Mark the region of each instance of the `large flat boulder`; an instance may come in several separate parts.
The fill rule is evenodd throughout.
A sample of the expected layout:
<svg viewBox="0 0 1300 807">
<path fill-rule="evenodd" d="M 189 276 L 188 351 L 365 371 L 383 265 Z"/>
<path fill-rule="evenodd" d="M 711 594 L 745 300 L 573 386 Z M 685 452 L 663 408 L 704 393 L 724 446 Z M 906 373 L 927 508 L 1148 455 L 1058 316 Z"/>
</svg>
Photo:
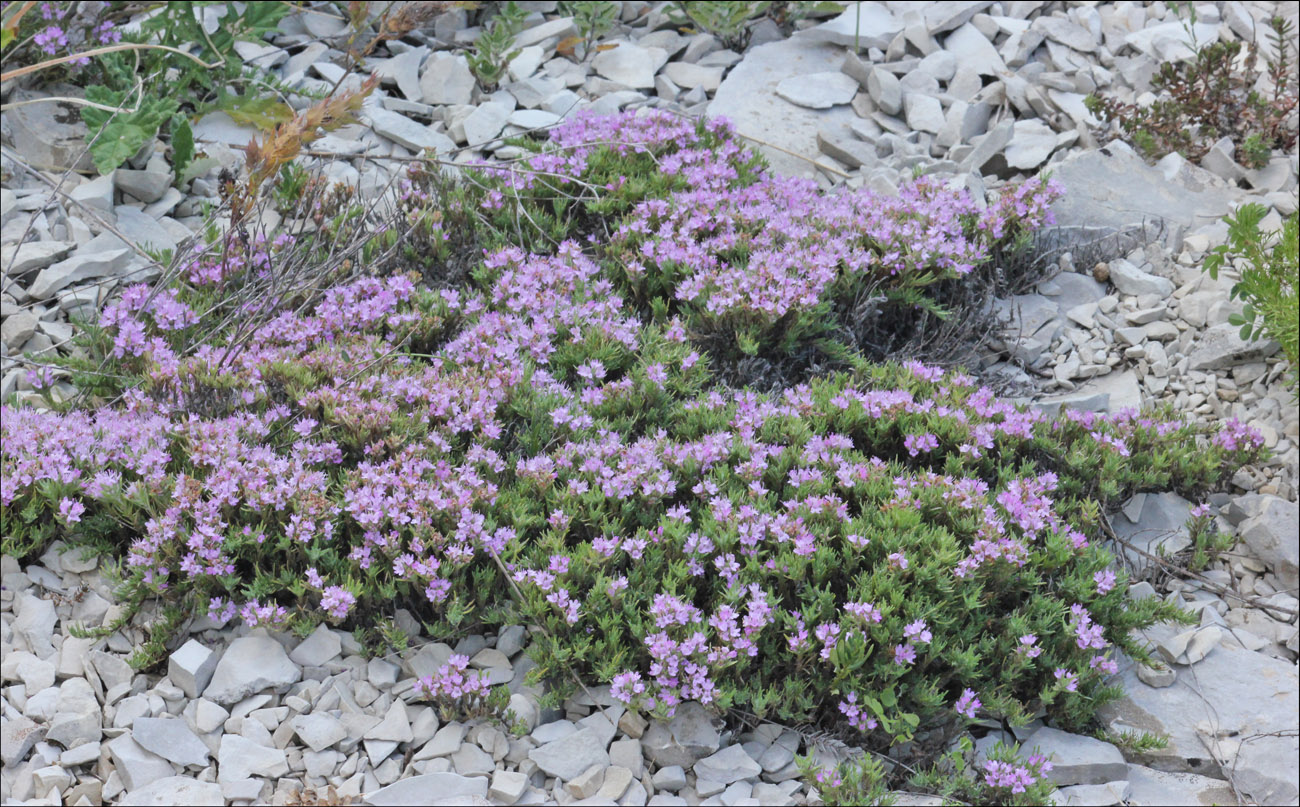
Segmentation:
<svg viewBox="0 0 1300 807">
<path fill-rule="evenodd" d="M 709 117 L 724 117 L 730 120 L 739 134 L 762 142 L 753 144 L 769 162 L 776 172 L 792 176 L 812 177 L 816 170 L 813 163 L 786 152 L 815 158 L 820 154 L 817 138 L 818 130 L 847 125 L 858 117 L 849 105 L 836 105 L 820 110 L 794 104 L 778 95 L 777 86 L 791 77 L 839 71 L 844 59 L 844 47 L 802 38 L 794 38 L 761 45 L 750 50 L 721 84 L 707 111 Z"/>
<path fill-rule="evenodd" d="M 1139 730 L 1168 736 L 1168 747 L 1139 755 L 1141 764 L 1168 772 L 1189 772 L 1220 779 L 1230 775 L 1240 792 L 1258 804 L 1284 804 L 1296 801 L 1300 776 L 1295 761 L 1300 750 L 1300 739 L 1295 734 L 1296 716 L 1300 709 L 1296 665 L 1266 655 L 1242 649 L 1228 638 L 1189 670 L 1180 672 L 1174 685 L 1156 689 L 1138 679 L 1136 665 L 1124 659 L 1116 682 L 1125 688 L 1127 695 L 1103 707 L 1097 717 L 1114 730 Z M 1150 638 L 1161 638 L 1174 630 L 1159 625 L 1145 633 Z"/>
<path fill-rule="evenodd" d="M 1118 230 L 1161 220 L 1191 228 L 1218 221 L 1230 211 L 1230 203 L 1241 195 L 1212 174 L 1187 163 L 1175 154 L 1154 166 L 1149 165 L 1128 146 L 1115 141 L 1101 149 L 1074 153 L 1053 167 L 1053 176 L 1065 187 L 1065 195 L 1052 206 L 1058 223 L 1063 226 L 1106 227 Z"/>
</svg>

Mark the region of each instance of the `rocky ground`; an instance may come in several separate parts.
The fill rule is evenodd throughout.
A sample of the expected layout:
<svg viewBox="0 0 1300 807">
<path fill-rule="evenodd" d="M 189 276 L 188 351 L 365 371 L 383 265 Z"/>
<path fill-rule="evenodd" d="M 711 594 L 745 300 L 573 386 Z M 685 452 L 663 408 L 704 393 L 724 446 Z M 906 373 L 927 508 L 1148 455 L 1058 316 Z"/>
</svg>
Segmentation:
<svg viewBox="0 0 1300 807">
<path fill-rule="evenodd" d="M 1130 594 L 1174 598 L 1201 614 L 1198 628 L 1148 632 L 1165 668 L 1125 667 L 1118 676 L 1129 693 L 1103 715 L 1111 729 L 1168 735 L 1168 748 L 1140 753 L 1034 723 L 1014 738 L 1053 754 L 1059 802 L 1072 804 L 1293 803 L 1297 800 L 1297 473 L 1300 420 L 1275 343 L 1243 343 L 1228 322 L 1231 272 L 1214 281 L 1200 271 L 1203 255 L 1227 237 L 1221 216 L 1248 200 L 1268 205 L 1272 223 L 1296 209 L 1297 158 L 1280 154 L 1261 171 L 1242 171 L 1222 146 L 1198 168 L 1174 156 L 1149 167 L 1120 142 L 1098 148 L 1082 98 L 1098 88 L 1126 100 L 1140 98 L 1159 60 L 1187 54 L 1188 40 L 1251 39 L 1273 3 L 1204 3 L 1192 28 L 1157 4 L 1008 2 L 872 3 L 789 36 L 762 22 L 745 54 L 727 50 L 711 35 L 674 31 L 661 4 L 630 1 L 607 49 L 578 63 L 556 56 L 556 45 L 577 30 L 550 2 L 520 3 L 534 12 L 502 90 L 482 95 L 457 50 L 478 35 L 461 12 L 449 12 L 367 64 L 384 76 L 383 90 L 367 101 L 362 121 L 317 141 L 317 164 L 327 175 L 378 195 L 420 148 L 460 161 L 513 156 L 500 136 L 548 126 L 579 109 L 650 107 L 729 117 L 784 172 L 888 192 L 914 170 L 950 178 L 978 195 L 1019 174 L 1051 169 L 1068 191 L 1057 212 L 1054 278 L 997 305 L 1007 325 L 981 367 L 1030 391 L 1035 406 L 1109 410 L 1166 403 L 1205 422 L 1234 417 L 1263 431 L 1274 459 L 1238 474 L 1233 492 L 1212 498 L 1220 524 L 1241 542 L 1196 579 L 1152 571 Z M 314 797 L 379 804 L 800 804 L 817 802 L 792 765 L 795 753 L 829 753 L 788 727 L 724 725 L 690 703 L 665 725 L 625 713 L 599 688 L 546 712 L 524 680 L 527 631 L 522 626 L 448 645 L 424 637 L 410 614 L 410 651 L 367 661 L 349 634 L 322 628 L 305 640 L 198 620 L 169 658 L 165 676 L 133 673 L 125 661 L 153 613 L 105 640 L 77 639 L 69 625 L 105 625 L 119 610 L 98 564 L 54 548 L 26 569 L 4 557 L 0 609 L 3 745 L 0 797 L 5 804 L 281 804 Z M 59 104 L 32 104 L 5 112 L 0 221 L 3 273 L 0 394 L 31 398 L 28 365 L 69 346 L 72 316 L 92 315 L 122 283 L 151 278 L 159 269 L 139 246 L 175 247 L 198 230 L 220 166 L 236 166 L 253 131 L 216 112 L 195 126 L 214 171 L 177 190 L 161 143 L 109 176 L 85 178 L 84 129 Z M 497 683 L 507 683 L 530 734 L 515 738 L 489 722 L 445 722 L 413 698 L 413 680 L 436 669 L 453 652 L 465 653 Z M 300 13 L 271 42 L 243 46 L 246 60 L 272 68 L 288 84 L 320 90 L 361 79 L 344 73 L 342 21 Z M 1191 542 L 1184 525 L 1193 503 L 1165 493 L 1136 497 L 1112 520 L 1126 560 L 1140 571 L 1152 563 L 1139 550 L 1179 552 Z M 35 91 L 5 86 L 6 101 L 32 97 Z M 1003 736 L 986 729 L 981 749 Z"/>
</svg>

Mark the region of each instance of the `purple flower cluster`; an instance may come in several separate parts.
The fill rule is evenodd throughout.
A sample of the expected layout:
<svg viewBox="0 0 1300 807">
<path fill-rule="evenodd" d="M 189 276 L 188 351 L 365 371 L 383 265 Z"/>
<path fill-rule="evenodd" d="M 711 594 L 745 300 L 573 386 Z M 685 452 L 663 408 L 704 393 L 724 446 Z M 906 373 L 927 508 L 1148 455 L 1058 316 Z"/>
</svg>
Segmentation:
<svg viewBox="0 0 1300 807">
<path fill-rule="evenodd" d="M 970 719 L 974 719 L 978 709 L 982 708 L 982 704 L 974 691 L 970 689 L 965 689 L 955 704 L 954 709 L 958 714 Z"/>
<path fill-rule="evenodd" d="M 41 18 L 45 25 L 32 36 L 32 42 L 44 55 L 55 56 L 61 53 L 69 54 L 96 46 L 113 44 L 120 41 L 121 33 L 110 20 L 104 20 L 92 26 L 86 20 L 78 18 L 78 3 L 62 2 L 41 2 Z M 82 56 L 73 60 L 69 63 L 79 68 L 89 64 L 89 58 Z"/>
<path fill-rule="evenodd" d="M 1053 769 L 1052 763 L 1040 755 L 1035 754 L 1028 757 L 1023 765 L 993 760 L 986 761 L 984 765 L 985 774 L 984 781 L 988 786 L 996 788 L 1008 788 L 1012 794 L 1024 793 L 1028 787 L 1032 786 Z"/>
<path fill-rule="evenodd" d="M 858 697 L 857 692 L 848 692 L 839 704 L 839 710 L 845 717 L 850 726 L 863 732 L 874 730 L 878 727 L 878 722 L 866 714 L 857 703 Z"/>
<path fill-rule="evenodd" d="M 914 278 L 920 282 L 966 274 L 987 257 L 990 246 L 1013 227 L 1031 229 L 1051 221 L 1046 207 L 1060 194 L 1059 186 L 1028 182 L 982 214 L 968 196 L 925 178 L 904 186 L 897 197 L 880 196 L 867 190 L 825 196 L 810 180 L 764 175 L 754 184 L 740 188 L 700 182 L 668 199 L 643 201 L 617 230 L 615 242 L 627 247 L 626 272 L 635 284 L 652 273 L 678 277 L 675 296 L 717 316 L 732 316 L 769 324 L 792 312 L 808 312 L 826 299 L 829 289 L 842 278 Z M 972 232 L 969 223 L 979 221 Z"/>
<path fill-rule="evenodd" d="M 446 664 L 440 666 L 434 674 L 417 679 L 414 689 L 418 693 L 432 700 L 443 702 L 452 702 L 485 698 L 490 694 L 486 674 L 468 671 L 469 657 L 459 654 L 452 654 Z"/>
</svg>

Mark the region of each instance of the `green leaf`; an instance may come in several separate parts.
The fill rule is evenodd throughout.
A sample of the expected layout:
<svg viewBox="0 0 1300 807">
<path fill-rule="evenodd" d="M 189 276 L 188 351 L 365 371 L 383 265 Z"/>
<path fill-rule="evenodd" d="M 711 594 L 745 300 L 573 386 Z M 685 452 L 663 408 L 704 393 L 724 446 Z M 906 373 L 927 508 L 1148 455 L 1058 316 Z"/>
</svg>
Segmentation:
<svg viewBox="0 0 1300 807">
<path fill-rule="evenodd" d="M 219 100 L 218 107 L 229 114 L 236 122 L 252 125 L 263 131 L 270 131 L 278 124 L 292 119 L 294 114 L 292 109 L 272 96 L 254 97 L 229 95 Z"/>
<path fill-rule="evenodd" d="M 204 156 L 196 159 L 192 160 L 178 178 L 177 183 L 182 185 L 197 177 L 203 176 L 212 170 L 220 167 L 221 163 L 214 158 Z"/>
<path fill-rule="evenodd" d="M 87 138 L 91 141 L 90 151 L 98 171 L 102 174 L 114 170 L 133 155 L 156 134 L 163 123 L 177 111 L 177 101 L 171 98 L 144 97 L 140 100 L 138 109 L 131 111 L 112 112 L 91 107 L 82 107 L 81 114 L 91 131 Z M 102 86 L 94 85 L 86 89 L 86 99 L 109 106 L 122 106 L 126 95 Z"/>
<path fill-rule="evenodd" d="M 278 32 L 278 23 L 290 9 L 288 4 L 276 3 L 246 3 L 243 15 L 239 19 L 240 27 L 236 35 L 238 39 L 260 39 L 267 34 Z"/>
<path fill-rule="evenodd" d="M 180 182 L 187 168 L 194 158 L 194 140 L 191 126 L 187 118 L 179 115 L 173 118 L 172 132 L 173 170 L 178 182 Z"/>
</svg>

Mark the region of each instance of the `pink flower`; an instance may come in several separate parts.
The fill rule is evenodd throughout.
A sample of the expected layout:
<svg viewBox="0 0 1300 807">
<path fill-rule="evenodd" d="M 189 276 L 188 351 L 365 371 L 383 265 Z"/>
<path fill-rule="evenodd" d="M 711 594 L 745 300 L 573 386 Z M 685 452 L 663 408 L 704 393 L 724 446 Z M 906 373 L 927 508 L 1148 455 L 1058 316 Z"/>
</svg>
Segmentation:
<svg viewBox="0 0 1300 807">
<path fill-rule="evenodd" d="M 1072 692 L 1077 692 L 1078 676 L 1074 673 L 1065 668 L 1056 668 L 1053 674 L 1056 679 L 1063 682 L 1065 691 Z"/>
<path fill-rule="evenodd" d="M 957 713 L 973 720 L 977 709 L 982 708 L 982 704 L 974 691 L 966 688 L 956 703 L 954 708 Z"/>
<path fill-rule="evenodd" d="M 894 663 L 899 666 L 907 666 L 913 664 L 916 659 L 916 650 L 911 644 L 900 644 L 895 646 L 894 651 Z"/>
<path fill-rule="evenodd" d="M 85 506 L 80 502 L 66 497 L 60 500 L 59 512 L 60 516 L 65 523 L 70 524 L 76 523 L 81 520 L 81 516 L 85 511 Z"/>
<path fill-rule="evenodd" d="M 1093 578 L 1096 585 L 1096 590 L 1099 595 L 1104 595 L 1114 588 L 1116 580 L 1115 572 L 1111 569 L 1107 568 L 1094 574 Z"/>
<path fill-rule="evenodd" d="M 1018 641 L 1019 645 L 1016 649 L 1016 653 L 1031 659 L 1038 657 L 1043 650 L 1037 646 L 1037 636 L 1033 634 L 1027 634 L 1020 637 Z"/>
</svg>

